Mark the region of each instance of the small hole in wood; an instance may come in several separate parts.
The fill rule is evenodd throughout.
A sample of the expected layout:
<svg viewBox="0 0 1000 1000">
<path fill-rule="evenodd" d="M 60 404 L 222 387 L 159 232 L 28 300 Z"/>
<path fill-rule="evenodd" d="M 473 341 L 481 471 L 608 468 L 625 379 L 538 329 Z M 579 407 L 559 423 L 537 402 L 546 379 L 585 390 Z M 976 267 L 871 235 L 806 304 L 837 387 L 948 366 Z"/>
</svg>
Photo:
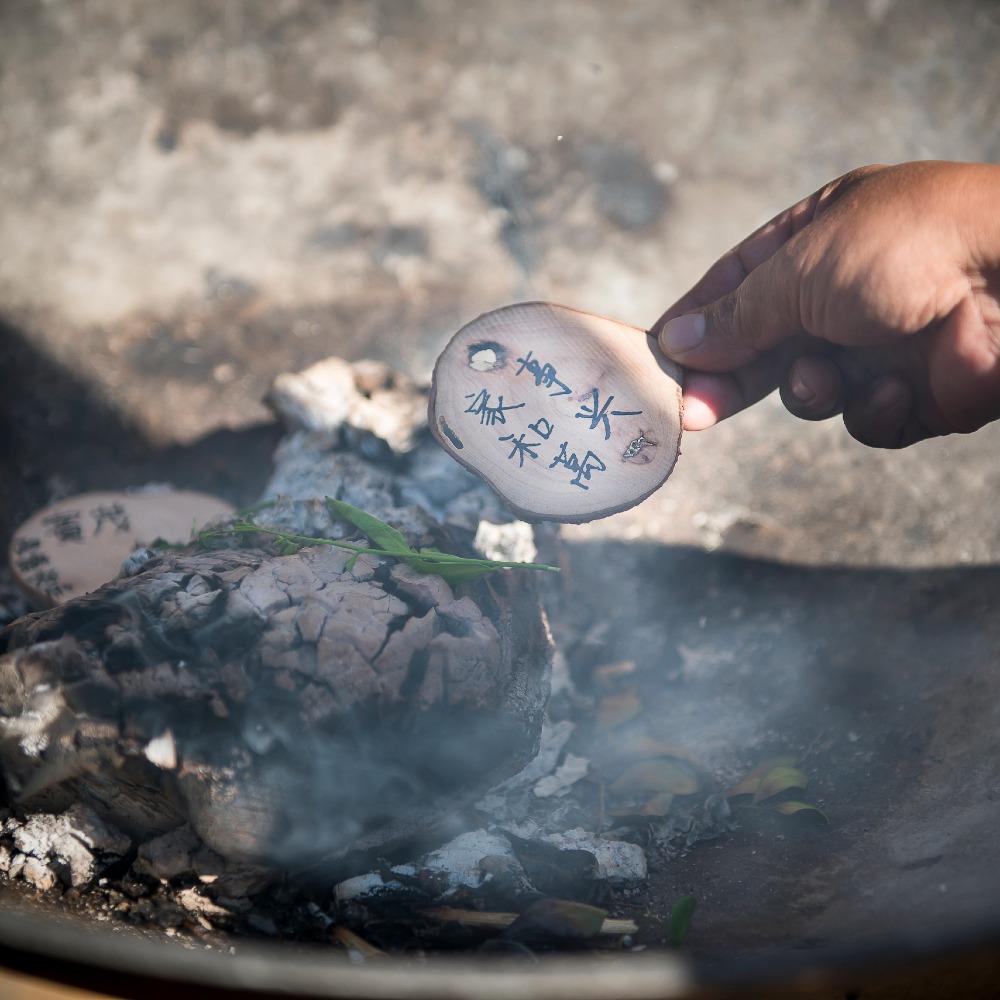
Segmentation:
<svg viewBox="0 0 1000 1000">
<path fill-rule="evenodd" d="M 469 366 L 477 372 L 487 372 L 502 368 L 506 362 L 506 349 L 496 342 L 481 342 L 472 345 L 468 348 Z"/>
</svg>

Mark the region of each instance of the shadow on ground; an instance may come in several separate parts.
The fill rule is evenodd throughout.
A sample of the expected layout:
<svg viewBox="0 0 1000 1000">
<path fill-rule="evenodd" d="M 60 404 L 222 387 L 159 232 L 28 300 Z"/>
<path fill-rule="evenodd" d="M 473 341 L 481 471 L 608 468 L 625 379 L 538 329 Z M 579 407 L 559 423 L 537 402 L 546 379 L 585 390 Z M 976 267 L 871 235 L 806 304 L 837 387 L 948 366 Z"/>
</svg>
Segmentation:
<svg viewBox="0 0 1000 1000">
<path fill-rule="evenodd" d="M 217 430 L 186 446 L 157 447 L 120 415 L 116 408 L 95 389 L 50 358 L 21 331 L 0 318 L 0 352 L 3 390 L 0 394 L 0 460 L 5 473 L 0 482 L 0 546 L 5 547 L 14 528 L 31 513 L 56 497 L 89 490 L 133 487 L 156 481 L 208 492 L 240 505 L 256 499 L 270 474 L 271 455 L 282 433 L 278 423 L 259 424 L 239 431 Z"/>
</svg>

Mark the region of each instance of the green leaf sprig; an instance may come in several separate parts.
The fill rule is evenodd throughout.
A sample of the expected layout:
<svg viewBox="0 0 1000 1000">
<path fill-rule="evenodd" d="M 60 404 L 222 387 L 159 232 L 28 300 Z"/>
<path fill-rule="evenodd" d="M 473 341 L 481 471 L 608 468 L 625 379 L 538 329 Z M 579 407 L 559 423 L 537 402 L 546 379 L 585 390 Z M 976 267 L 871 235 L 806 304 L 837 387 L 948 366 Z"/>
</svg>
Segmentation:
<svg viewBox="0 0 1000 1000">
<path fill-rule="evenodd" d="M 326 497 L 326 504 L 334 519 L 346 522 L 362 531 L 376 547 L 368 547 L 344 541 L 296 534 L 256 524 L 249 515 L 224 528 L 209 529 L 198 534 L 197 540 L 244 534 L 266 534 L 278 539 L 281 554 L 291 554 L 306 546 L 325 545 L 353 552 L 354 556 L 346 566 L 351 571 L 358 557 L 364 554 L 399 559 L 421 573 L 438 575 L 451 584 L 476 579 L 497 570 L 518 569 L 559 572 L 559 568 L 551 565 L 464 557 L 447 553 L 431 548 L 413 549 L 399 530 L 347 502 Z"/>
<path fill-rule="evenodd" d="M 697 899 L 691 895 L 683 895 L 673 907 L 669 918 L 668 931 L 669 942 L 675 948 L 680 947 L 684 942 L 690 929 L 697 906 Z"/>
</svg>

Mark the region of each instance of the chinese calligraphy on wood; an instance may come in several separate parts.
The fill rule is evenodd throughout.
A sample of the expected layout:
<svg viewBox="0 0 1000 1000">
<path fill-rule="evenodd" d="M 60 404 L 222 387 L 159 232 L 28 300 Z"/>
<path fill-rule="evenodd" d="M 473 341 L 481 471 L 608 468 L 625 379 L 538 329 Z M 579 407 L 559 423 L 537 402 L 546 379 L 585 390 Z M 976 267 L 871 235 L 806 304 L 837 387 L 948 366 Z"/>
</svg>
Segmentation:
<svg viewBox="0 0 1000 1000">
<path fill-rule="evenodd" d="M 435 365 L 429 408 L 430 426 L 437 439 L 452 456 L 491 485 L 515 512 L 526 519 L 583 522 L 623 511 L 642 501 L 666 481 L 680 452 L 682 371 L 659 354 L 654 340 L 641 330 L 606 318 L 547 303 L 521 303 L 487 313 L 462 328 L 449 343 Z"/>
</svg>

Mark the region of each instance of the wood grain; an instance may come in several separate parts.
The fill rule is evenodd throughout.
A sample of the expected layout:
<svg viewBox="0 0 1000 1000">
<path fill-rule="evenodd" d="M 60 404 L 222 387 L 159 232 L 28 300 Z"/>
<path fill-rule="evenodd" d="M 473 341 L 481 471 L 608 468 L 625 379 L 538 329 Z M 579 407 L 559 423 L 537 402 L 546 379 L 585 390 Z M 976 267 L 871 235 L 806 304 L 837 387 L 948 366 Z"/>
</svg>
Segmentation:
<svg viewBox="0 0 1000 1000">
<path fill-rule="evenodd" d="M 489 484 L 515 513 L 526 519 L 580 523 L 615 514 L 639 503 L 662 485 L 672 471 L 681 447 L 682 371 L 660 354 L 653 339 L 640 329 L 607 318 L 548 303 L 534 302 L 511 305 L 485 314 L 463 327 L 450 341 L 435 365 L 429 405 L 429 424 L 438 441 L 454 458 Z"/>
</svg>

